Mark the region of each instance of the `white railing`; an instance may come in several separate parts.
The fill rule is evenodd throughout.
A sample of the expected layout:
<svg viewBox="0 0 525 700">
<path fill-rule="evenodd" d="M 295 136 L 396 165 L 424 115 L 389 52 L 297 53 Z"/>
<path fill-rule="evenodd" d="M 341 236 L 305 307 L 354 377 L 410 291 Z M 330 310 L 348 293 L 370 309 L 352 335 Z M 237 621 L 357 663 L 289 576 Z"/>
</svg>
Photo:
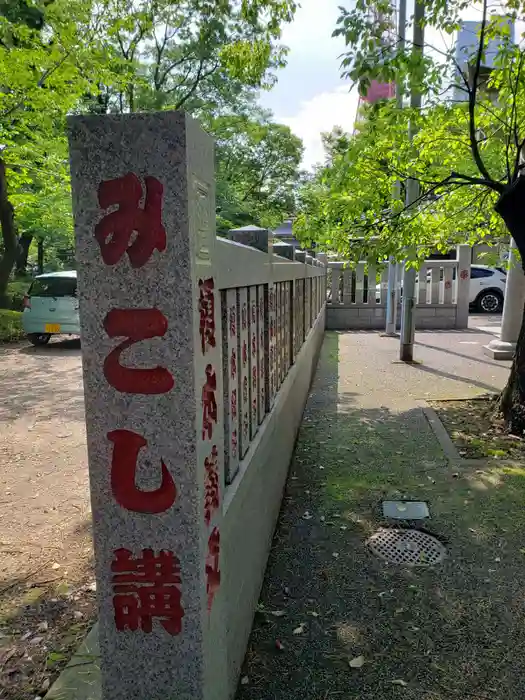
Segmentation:
<svg viewBox="0 0 525 700">
<path fill-rule="evenodd" d="M 388 268 L 386 263 L 375 264 L 362 261 L 352 265 L 341 261 L 328 262 L 327 328 L 347 329 L 358 328 L 383 328 L 385 323 L 388 286 Z M 466 328 L 468 318 L 470 263 L 470 248 L 466 246 L 459 246 L 458 260 L 425 260 L 418 271 L 416 282 L 417 324 L 422 328 Z M 401 275 L 399 275 L 397 299 L 401 300 L 403 293 Z"/>
</svg>

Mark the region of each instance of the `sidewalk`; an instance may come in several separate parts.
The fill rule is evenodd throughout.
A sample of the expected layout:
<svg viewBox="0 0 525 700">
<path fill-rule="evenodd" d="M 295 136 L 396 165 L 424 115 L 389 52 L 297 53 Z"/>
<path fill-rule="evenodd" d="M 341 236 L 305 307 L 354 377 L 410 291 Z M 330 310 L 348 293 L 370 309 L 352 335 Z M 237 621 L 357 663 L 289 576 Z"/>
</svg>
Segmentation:
<svg viewBox="0 0 525 700">
<path fill-rule="evenodd" d="M 396 363 L 399 341 L 370 333 L 327 333 L 318 371 L 304 418 L 263 589 L 237 700 L 301 699 L 418 700 L 516 700 L 523 698 L 525 641 L 523 581 L 525 577 L 524 525 L 525 469 L 449 465 L 416 400 L 473 396 L 503 387 L 509 363 L 496 363 L 483 356 L 482 347 L 491 337 L 476 329 L 462 333 L 417 333 L 415 352 L 420 364 L 409 366 Z M 447 557 L 435 568 L 394 567 L 371 555 L 365 541 L 383 522 L 379 502 L 386 497 L 427 500 L 432 517 L 424 525 L 446 545 Z"/>
</svg>

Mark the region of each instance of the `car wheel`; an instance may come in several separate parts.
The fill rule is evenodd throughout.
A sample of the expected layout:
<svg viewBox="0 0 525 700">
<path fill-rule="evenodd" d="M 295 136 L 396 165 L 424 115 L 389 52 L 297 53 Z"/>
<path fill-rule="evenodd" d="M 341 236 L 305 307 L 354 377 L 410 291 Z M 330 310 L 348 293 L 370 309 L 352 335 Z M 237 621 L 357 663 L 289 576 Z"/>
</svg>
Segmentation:
<svg viewBox="0 0 525 700">
<path fill-rule="evenodd" d="M 33 345 L 37 346 L 46 345 L 49 341 L 51 337 L 51 334 L 42 333 L 44 334 L 28 334 L 28 339 Z"/>
<path fill-rule="evenodd" d="M 501 313 L 503 306 L 503 295 L 496 290 L 486 290 L 479 294 L 476 300 L 476 306 L 479 311 L 483 313 Z"/>
</svg>

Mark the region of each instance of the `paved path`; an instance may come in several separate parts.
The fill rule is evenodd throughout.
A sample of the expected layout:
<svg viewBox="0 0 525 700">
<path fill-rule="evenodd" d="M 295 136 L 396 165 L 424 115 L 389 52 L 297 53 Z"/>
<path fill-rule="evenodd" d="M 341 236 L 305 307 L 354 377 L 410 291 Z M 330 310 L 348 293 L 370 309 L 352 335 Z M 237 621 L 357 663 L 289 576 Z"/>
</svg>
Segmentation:
<svg viewBox="0 0 525 700">
<path fill-rule="evenodd" d="M 0 556 L 2 563 L 0 579 L 9 583 L 16 578 L 22 578 L 47 561 L 66 567 L 71 562 L 89 558 L 91 554 L 88 483 L 81 368 L 79 342 L 67 340 L 41 348 L 26 346 L 0 348 L 0 497 Z"/>
<path fill-rule="evenodd" d="M 525 567 L 523 553 L 525 482 L 521 471 L 449 465 L 417 403 L 417 399 L 470 396 L 502 388 L 509 368 L 483 357 L 481 348 L 492 336 L 474 329 L 466 333 L 417 333 L 416 357 L 421 364 L 409 366 L 395 363 L 399 341 L 368 332 L 327 333 L 315 382 L 307 405 L 261 597 L 260 611 L 254 626 L 237 700 L 269 700 L 286 697 L 304 700 L 468 700 L 521 700 L 525 683 L 525 605 L 522 589 Z M 436 568 L 408 568 L 392 566 L 371 555 L 365 540 L 383 524 L 380 502 L 388 497 L 427 500 L 432 515 L 426 526 L 447 546 L 447 558 Z"/>
</svg>

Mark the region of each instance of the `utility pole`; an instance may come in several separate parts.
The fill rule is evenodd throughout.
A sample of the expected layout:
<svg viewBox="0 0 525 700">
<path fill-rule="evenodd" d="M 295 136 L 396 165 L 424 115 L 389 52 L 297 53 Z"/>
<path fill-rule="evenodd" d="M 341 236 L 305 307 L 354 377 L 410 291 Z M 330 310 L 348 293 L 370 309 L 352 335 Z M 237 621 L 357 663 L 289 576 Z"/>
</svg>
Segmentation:
<svg viewBox="0 0 525 700">
<path fill-rule="evenodd" d="M 408 268 L 405 266 L 403 281 L 403 289 L 400 348 L 400 360 L 406 362 L 413 362 L 413 357 L 415 326 L 415 309 L 416 305 L 415 292 L 416 269 L 412 267 Z M 413 24 L 413 42 L 412 53 L 414 60 L 423 56 L 424 30 L 423 24 L 425 9 L 424 0 L 416 0 Z M 419 183 L 410 177 L 406 184 L 406 206 L 408 207 L 418 200 L 419 193 Z M 412 82 L 410 105 L 411 109 L 420 111 L 422 101 L 420 87 Z M 409 127 L 409 136 L 411 142 L 414 138 L 415 128 L 412 120 Z M 419 282 L 425 284 L 426 279 Z"/>
<path fill-rule="evenodd" d="M 386 323 L 385 334 L 388 336 L 395 336 L 397 324 L 398 288 L 398 279 L 399 265 L 393 256 L 389 257 L 386 317 Z M 404 51 L 405 45 L 407 4 L 406 0 L 399 0 L 398 28 L 397 45 L 399 53 Z M 404 86 L 403 81 L 398 80 L 396 86 L 396 98 L 397 108 L 401 110 L 403 107 L 403 98 Z M 395 183 L 393 197 L 395 201 L 401 199 L 401 181 L 399 180 Z"/>
</svg>

